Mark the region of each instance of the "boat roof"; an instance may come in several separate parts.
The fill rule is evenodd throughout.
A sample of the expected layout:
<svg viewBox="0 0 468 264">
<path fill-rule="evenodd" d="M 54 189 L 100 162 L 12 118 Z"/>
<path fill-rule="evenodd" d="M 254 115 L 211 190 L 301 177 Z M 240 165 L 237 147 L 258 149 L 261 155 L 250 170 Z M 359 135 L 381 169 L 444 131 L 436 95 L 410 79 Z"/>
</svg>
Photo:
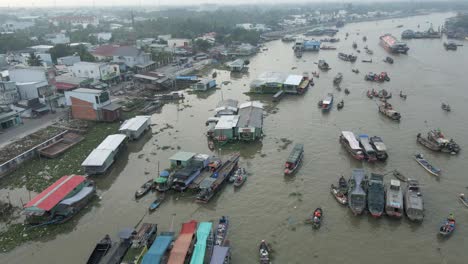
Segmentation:
<svg viewBox="0 0 468 264">
<path fill-rule="evenodd" d="M 264 105 L 259 102 L 255 101 L 251 102 L 247 102 L 240 105 L 239 110 L 239 119 L 237 125 L 240 128 L 249 127 L 258 128 L 262 128 L 263 124 L 263 106 Z"/>
<path fill-rule="evenodd" d="M 81 200 L 96 190 L 95 189 L 94 187 L 83 187 L 78 193 L 71 197 L 64 200 L 59 203 L 62 205 L 71 205 Z"/>
<path fill-rule="evenodd" d="M 361 183 L 364 179 L 365 177 L 365 170 L 363 169 L 353 169 L 352 171 L 352 175 L 351 177 L 356 181 L 355 190 L 351 192 L 354 194 L 365 194 L 365 192 L 362 188 Z"/>
<path fill-rule="evenodd" d="M 372 140 L 372 142 L 375 147 L 378 151 L 386 151 L 386 147 L 381 138 L 376 136 L 375 136 L 371 138 Z"/>
<path fill-rule="evenodd" d="M 399 180 L 391 179 L 390 183 L 393 187 L 394 186 L 400 187 L 401 183 Z"/>
<path fill-rule="evenodd" d="M 191 221 L 183 224 L 180 234 L 175 242 L 170 254 L 169 259 L 167 264 L 184 264 L 185 260 L 187 254 L 194 234 L 197 226 L 197 221 L 191 219 Z"/>
<path fill-rule="evenodd" d="M 353 132 L 349 131 L 342 131 L 342 133 L 343 137 L 347 140 L 350 146 L 353 150 L 361 150 L 361 149 L 357 140 Z"/>
<path fill-rule="evenodd" d="M 196 155 L 196 153 L 190 152 L 178 151 L 180 152 L 178 152 L 169 158 L 169 160 L 174 160 L 187 161 L 189 160 Z"/>
<path fill-rule="evenodd" d="M 225 259 L 229 252 L 229 247 L 220 246 L 216 245 L 214 248 L 210 264 L 223 264 L 225 260 Z"/>
<path fill-rule="evenodd" d="M 156 239 L 148 251 L 144 256 L 141 264 L 157 264 L 161 263 L 161 259 L 162 259 L 173 240 L 174 236 L 172 232 L 166 232 L 165 234 L 161 233 Z"/>
<path fill-rule="evenodd" d="M 149 119 L 150 121 L 151 116 L 134 116 L 136 117 L 127 120 L 120 126 L 119 131 L 128 130 L 132 131 L 136 131 L 142 127 Z"/>
<path fill-rule="evenodd" d="M 367 152 L 374 152 L 374 150 L 370 144 L 369 141 L 369 136 L 365 134 L 361 134 L 360 136 L 359 134 L 359 140 L 363 147 L 366 151 Z"/>
<path fill-rule="evenodd" d="M 102 166 L 110 155 L 112 154 L 112 150 L 108 149 L 94 149 L 87 157 L 82 163 L 81 166 Z"/>
<path fill-rule="evenodd" d="M 117 149 L 122 143 L 126 138 L 127 136 L 123 134 L 114 134 L 108 136 L 100 143 L 96 149 L 108 149 L 113 151 Z"/>
<path fill-rule="evenodd" d="M 27 212 L 29 210 L 34 211 L 49 211 L 54 207 L 61 201 L 73 190 L 79 185 L 86 180 L 86 177 L 78 175 L 71 175 L 69 176 L 64 176 L 62 177 L 39 194 L 26 204 L 24 207 Z"/>
<path fill-rule="evenodd" d="M 300 85 L 301 82 L 303 78 L 303 76 L 299 75 L 289 75 L 284 83 L 284 85 L 293 85 L 297 86 Z"/>
<path fill-rule="evenodd" d="M 324 104 L 330 104 L 333 99 L 333 95 L 329 93 L 322 102 Z"/>
<path fill-rule="evenodd" d="M 219 118 L 217 125 L 216 123 L 215 129 L 231 129 L 237 126 L 239 119 L 239 115 L 224 115 L 220 117 Z"/>
<path fill-rule="evenodd" d="M 295 163 L 298 159 L 300 155 L 303 151 L 303 144 L 296 144 L 293 149 L 289 157 L 288 158 L 287 162 Z"/>
<path fill-rule="evenodd" d="M 197 238 L 197 242 L 194 249 L 190 263 L 191 264 L 203 264 L 204 262 L 205 253 L 206 249 L 206 243 L 209 235 L 210 235 L 212 228 L 212 222 L 201 222 L 198 227 L 196 234 Z"/>
</svg>

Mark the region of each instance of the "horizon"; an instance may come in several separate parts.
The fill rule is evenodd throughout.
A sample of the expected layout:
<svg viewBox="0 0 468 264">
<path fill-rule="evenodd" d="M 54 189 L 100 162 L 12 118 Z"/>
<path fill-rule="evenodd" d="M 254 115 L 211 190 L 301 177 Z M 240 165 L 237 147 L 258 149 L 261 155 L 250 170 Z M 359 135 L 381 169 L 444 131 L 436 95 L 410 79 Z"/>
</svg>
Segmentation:
<svg viewBox="0 0 468 264">
<path fill-rule="evenodd" d="M 405 0 L 356 0 L 352 1 L 338 0 L 295 0 L 291 1 L 285 0 L 238 0 L 233 3 L 227 3 L 223 0 L 178 0 L 174 1 L 168 0 L 139 0 L 135 1 L 129 0 L 119 0 L 115 1 L 111 0 L 103 0 L 99 1 L 93 0 L 70 0 L 65 2 L 54 0 L 0 0 L 0 8 L 64 8 L 87 7 L 107 7 L 111 6 L 118 7 L 166 7 L 189 6 L 218 5 L 216 6 L 243 6 L 267 5 L 282 4 L 305 4 L 309 3 L 318 4 L 353 4 L 362 3 L 366 4 L 377 3 L 385 3 L 406 2 L 419 3 L 423 2 L 428 3 L 451 2 L 463 2 L 463 0 L 421 0 L 417 1 Z"/>
</svg>

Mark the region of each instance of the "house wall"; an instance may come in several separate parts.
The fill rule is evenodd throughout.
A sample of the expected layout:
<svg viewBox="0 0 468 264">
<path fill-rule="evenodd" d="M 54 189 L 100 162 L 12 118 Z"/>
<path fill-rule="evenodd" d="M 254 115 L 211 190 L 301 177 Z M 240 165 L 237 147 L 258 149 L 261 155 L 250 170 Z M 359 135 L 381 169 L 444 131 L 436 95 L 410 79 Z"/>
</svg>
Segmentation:
<svg viewBox="0 0 468 264">
<path fill-rule="evenodd" d="M 85 93 L 72 91 L 67 91 L 65 92 L 66 104 L 69 106 L 73 105 L 72 98 L 75 98 L 92 104 L 93 109 L 97 110 L 99 108 L 107 105 L 111 103 L 110 98 L 106 101 L 102 102 L 97 102 L 95 97 L 99 97 L 101 94 L 105 93 L 109 94 L 107 93 L 109 92 L 103 92 L 100 94 L 89 93 Z"/>
<path fill-rule="evenodd" d="M 6 106 L 15 103 L 20 99 L 19 94 L 16 86 L 14 82 L 0 82 L 0 105 Z"/>
<path fill-rule="evenodd" d="M 15 69 L 9 70 L 9 72 L 10 80 L 16 82 L 22 83 L 33 82 L 38 82 L 47 81 L 47 76 L 45 70 L 41 69 L 38 69 L 27 68 L 23 69 Z"/>
<path fill-rule="evenodd" d="M 101 79 L 101 75 L 100 66 L 102 64 L 94 63 L 75 63 L 74 65 L 69 67 L 70 71 L 72 72 L 73 76 L 78 77 L 89 78 L 97 80 Z"/>
<path fill-rule="evenodd" d="M 76 63 L 81 61 L 81 60 L 80 56 L 69 56 L 65 57 L 59 58 L 57 60 L 57 64 L 62 65 L 71 66 Z"/>
<path fill-rule="evenodd" d="M 27 100 L 42 97 L 46 89 L 47 88 L 41 88 L 48 86 L 47 82 L 40 82 L 36 83 L 29 83 L 17 84 L 18 92 L 22 100 Z M 42 93 L 39 92 L 42 91 Z"/>
<path fill-rule="evenodd" d="M 72 117 L 76 119 L 93 120 L 98 120 L 98 116 L 97 111 L 93 108 L 93 104 L 89 102 L 73 97 L 70 97 L 71 103 Z"/>
</svg>

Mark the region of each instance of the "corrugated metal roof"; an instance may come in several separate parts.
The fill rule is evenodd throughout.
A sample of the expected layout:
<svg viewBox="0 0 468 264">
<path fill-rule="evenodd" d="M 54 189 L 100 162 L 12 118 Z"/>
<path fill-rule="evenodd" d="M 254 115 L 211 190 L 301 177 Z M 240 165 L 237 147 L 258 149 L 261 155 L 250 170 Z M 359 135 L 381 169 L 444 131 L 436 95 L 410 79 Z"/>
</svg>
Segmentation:
<svg viewBox="0 0 468 264">
<path fill-rule="evenodd" d="M 230 129 L 237 126 L 239 120 L 239 116 L 237 115 L 225 115 L 227 116 L 222 116 L 220 117 L 218 122 L 215 127 L 215 129 Z"/>
<path fill-rule="evenodd" d="M 120 126 L 119 131 L 128 130 L 132 131 L 136 131 L 142 127 L 149 119 L 150 121 L 151 116 L 134 116 L 136 117 L 127 120 Z"/>
<path fill-rule="evenodd" d="M 83 176 L 75 175 L 69 176 L 64 176 L 58 180 L 38 195 L 25 205 L 26 210 L 33 207 L 47 211 L 51 210 L 54 207 L 62 200 L 75 188 L 84 181 L 87 179 Z"/>
<path fill-rule="evenodd" d="M 258 101 L 249 101 L 251 102 L 246 102 L 241 104 L 239 107 L 240 109 L 250 107 L 254 107 L 263 109 L 263 104 Z"/>
<path fill-rule="evenodd" d="M 254 105 L 248 105 L 243 107 L 243 103 L 239 111 L 239 121 L 237 125 L 239 128 L 248 127 L 262 128 L 263 124 L 263 108 L 259 107 L 257 107 Z"/>
<path fill-rule="evenodd" d="M 84 93 L 98 94 L 102 93 L 102 91 L 94 89 L 84 88 L 79 88 L 74 90 L 73 91 L 73 92 Z"/>
<path fill-rule="evenodd" d="M 109 156 L 110 155 L 112 154 L 112 150 L 108 149 L 94 149 L 87 157 L 82 163 L 81 166 L 102 166 Z"/>
<path fill-rule="evenodd" d="M 126 138 L 126 135 L 122 134 L 113 134 L 115 135 L 110 135 L 103 141 L 101 143 L 96 149 L 106 149 L 114 151 L 115 150 L 119 147 Z"/>
<path fill-rule="evenodd" d="M 193 220 L 183 224 L 182 229 L 177 239 L 174 243 L 174 245 L 172 249 L 167 264 L 182 264 L 185 262 L 185 258 L 188 252 L 195 230 L 197 226 L 197 222 Z"/>
<path fill-rule="evenodd" d="M 169 158 L 170 160 L 174 160 L 187 161 L 189 160 L 196 155 L 196 153 L 180 151 L 181 152 L 178 152 Z"/>
<path fill-rule="evenodd" d="M 289 75 L 284 83 L 286 85 L 294 85 L 298 86 L 301 82 L 303 78 L 303 76 L 299 75 Z"/>
</svg>

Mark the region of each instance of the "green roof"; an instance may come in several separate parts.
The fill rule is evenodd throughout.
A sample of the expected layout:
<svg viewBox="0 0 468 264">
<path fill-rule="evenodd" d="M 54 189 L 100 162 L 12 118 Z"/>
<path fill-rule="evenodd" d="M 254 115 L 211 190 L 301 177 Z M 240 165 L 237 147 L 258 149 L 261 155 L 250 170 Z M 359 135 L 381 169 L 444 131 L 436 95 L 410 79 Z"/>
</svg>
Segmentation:
<svg viewBox="0 0 468 264">
<path fill-rule="evenodd" d="M 196 153 L 188 152 L 184 152 L 182 151 L 175 154 L 171 157 L 169 158 L 170 160 L 187 161 L 191 159 L 192 157 L 196 155 Z"/>
</svg>

